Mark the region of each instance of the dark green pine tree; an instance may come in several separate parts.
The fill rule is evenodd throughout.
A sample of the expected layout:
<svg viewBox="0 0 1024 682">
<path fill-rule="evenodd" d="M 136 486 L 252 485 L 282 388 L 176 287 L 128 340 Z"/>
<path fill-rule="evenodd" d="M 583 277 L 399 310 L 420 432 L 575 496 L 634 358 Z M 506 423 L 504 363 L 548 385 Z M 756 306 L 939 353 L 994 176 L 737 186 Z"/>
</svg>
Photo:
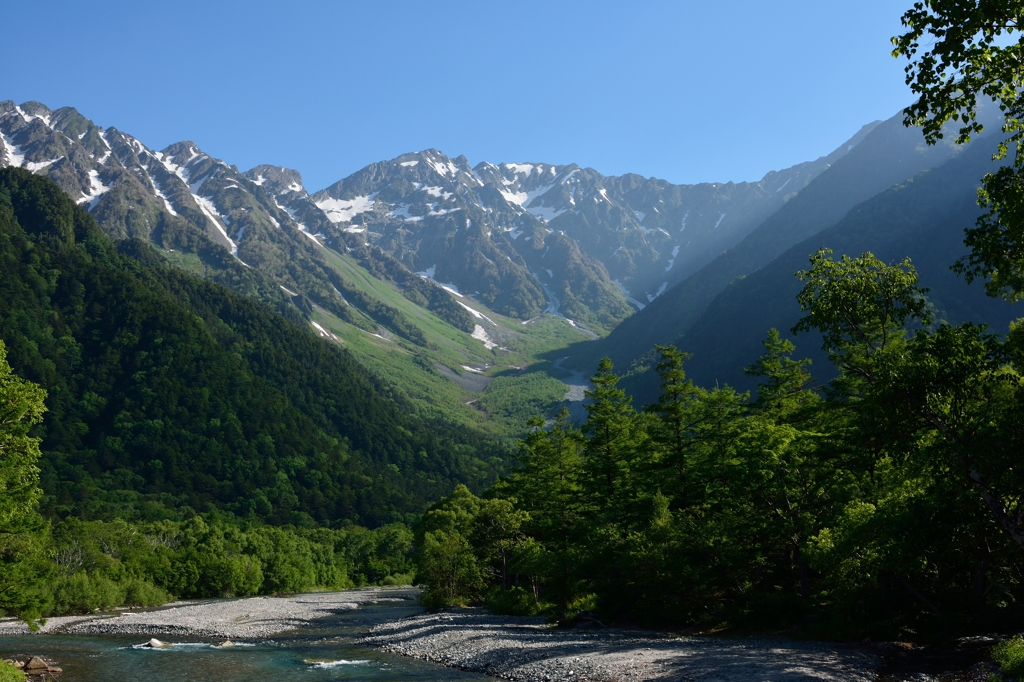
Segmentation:
<svg viewBox="0 0 1024 682">
<path fill-rule="evenodd" d="M 617 387 L 619 378 L 613 371 L 612 361 L 606 357 L 601 360 L 598 371 L 591 379 L 594 389 L 586 391 L 588 419 L 581 429 L 585 437 L 582 485 L 592 511 L 610 523 L 622 522 L 626 504 L 631 495 L 633 466 L 638 451 L 639 423 L 638 415 L 625 391 Z"/>
</svg>

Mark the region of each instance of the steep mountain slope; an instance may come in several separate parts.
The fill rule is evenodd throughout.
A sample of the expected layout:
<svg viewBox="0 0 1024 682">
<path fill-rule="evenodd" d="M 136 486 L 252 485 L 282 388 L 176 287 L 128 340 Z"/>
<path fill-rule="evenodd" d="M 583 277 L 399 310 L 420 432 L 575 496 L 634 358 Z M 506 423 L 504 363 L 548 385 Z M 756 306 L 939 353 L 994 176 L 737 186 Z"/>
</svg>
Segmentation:
<svg viewBox="0 0 1024 682">
<path fill-rule="evenodd" d="M 479 297 L 481 303 L 506 316 L 527 320 L 545 310 L 565 316 L 602 334 L 724 249 L 737 242 L 810 181 L 855 146 L 874 127 L 869 125 L 831 155 L 765 176 L 759 183 L 678 185 L 634 175 L 607 177 L 575 165 L 481 163 L 471 169 L 464 157 L 453 159 L 431 150 L 372 165 L 310 197 L 296 171 L 261 165 L 244 174 L 186 141 L 157 152 L 116 129 L 102 130 L 70 108 L 51 111 L 40 103 L 0 103 L 1 165 L 19 165 L 53 178 L 113 235 L 146 238 L 187 267 L 281 306 L 288 302 L 269 282 L 306 297 L 292 302 L 307 313 L 310 301 L 367 330 L 379 324 L 413 342 L 423 342 L 399 314 L 363 300 L 351 301 L 317 250 L 326 246 L 341 253 L 367 242 L 394 258 L 387 265 L 397 286 L 420 290 L 411 297 L 418 302 L 439 296 L 417 286 L 398 265 Z M 432 310 L 459 328 L 469 324 L 452 301 L 435 300 Z M 235 259 L 231 260 L 211 247 L 223 246 Z M 367 251 L 358 258 L 366 266 Z"/>
<path fill-rule="evenodd" d="M 443 422 L 418 419 L 400 395 L 389 395 L 389 385 L 374 380 L 346 350 L 319 340 L 306 324 L 295 325 L 257 301 L 172 267 L 141 240 L 123 241 L 120 255 L 92 218 L 53 183 L 19 168 L 0 169 L 0 334 L 16 372 L 48 389 L 48 412 L 39 435 L 43 438 L 43 479 L 49 509 L 102 517 L 163 514 L 162 508 L 187 504 L 200 510 L 213 506 L 282 523 L 355 521 L 372 524 L 407 518 L 459 482 L 481 485 L 498 470 L 498 451 L 472 432 Z"/>
<path fill-rule="evenodd" d="M 744 236 L 821 172 L 858 144 L 874 127 L 873 123 L 829 156 L 768 175 L 758 183 L 679 185 L 635 175 L 608 177 L 576 165 L 561 166 L 539 163 L 480 164 L 471 169 L 463 156 L 454 160 L 432 149 L 372 165 L 312 196 L 317 205 L 347 232 L 361 234 L 412 269 L 459 290 L 477 293 L 484 303 L 509 316 L 529 317 L 542 310 L 562 314 L 603 333 L 630 314 L 626 299 L 639 310 L 662 294 L 668 287 Z"/>
<path fill-rule="evenodd" d="M 431 150 L 372 165 L 311 197 L 297 171 L 262 165 L 243 173 L 185 141 L 156 152 L 125 132 L 98 127 L 70 107 L 52 111 L 39 103 L 0 103 L 0 166 L 20 166 L 55 180 L 72 199 L 92 213 L 109 235 L 147 240 L 167 260 L 205 278 L 267 302 L 292 320 L 306 319 L 322 337 L 350 348 L 369 369 L 410 398 L 421 412 L 500 432 L 503 425 L 488 417 L 486 387 L 492 378 L 530 366 L 560 377 L 570 373 L 538 360 L 538 355 L 604 333 L 666 290 L 669 284 L 742 236 L 860 141 L 871 125 L 830 156 L 769 175 L 758 183 L 677 185 L 637 176 L 606 177 L 586 168 L 540 164 L 469 165 L 465 158 L 452 159 Z"/>
<path fill-rule="evenodd" d="M 962 153 L 963 149 L 947 141 L 931 147 L 925 145 L 919 131 L 902 126 L 902 115 L 897 115 L 875 128 L 857 145 L 766 220 L 737 245 L 716 258 L 679 285 L 671 289 L 642 312 L 626 321 L 604 340 L 574 349 L 571 363 L 583 367 L 595 366 L 598 358 L 608 354 L 621 368 L 651 353 L 654 345 L 668 343 L 685 333 L 720 292 L 738 277 L 746 276 L 767 264 L 795 244 L 835 224 L 855 205 L 925 170 L 933 168 Z"/>
<path fill-rule="evenodd" d="M 995 169 L 990 158 L 994 147 L 990 141 L 972 143 L 961 155 L 855 206 L 839 223 L 796 244 L 762 268 L 744 278 L 737 279 L 719 294 L 686 333 L 671 341 L 694 355 L 687 368 L 690 377 L 704 385 L 727 383 L 747 390 L 755 384 L 742 371 L 762 353 L 761 341 L 772 326 L 787 336 L 801 314 L 795 298 L 803 285 L 793 274 L 808 267 L 808 256 L 823 246 L 832 249 L 837 257 L 846 254 L 853 256 L 869 251 L 888 263 L 911 257 L 928 292 L 937 318 L 954 324 L 965 321 L 989 324 L 993 332 L 1006 333 L 1010 321 L 1022 315 L 1022 306 L 987 297 L 980 284 L 968 285 L 948 268 L 967 249 L 963 244 L 964 229 L 972 226 L 979 213 L 976 191 L 982 175 Z M 815 375 L 826 381 L 833 376 L 833 368 L 820 348 L 820 337 L 814 333 L 795 338 L 799 356 L 812 358 Z M 644 401 L 656 395 L 655 377 L 648 371 L 626 381 Z"/>
</svg>

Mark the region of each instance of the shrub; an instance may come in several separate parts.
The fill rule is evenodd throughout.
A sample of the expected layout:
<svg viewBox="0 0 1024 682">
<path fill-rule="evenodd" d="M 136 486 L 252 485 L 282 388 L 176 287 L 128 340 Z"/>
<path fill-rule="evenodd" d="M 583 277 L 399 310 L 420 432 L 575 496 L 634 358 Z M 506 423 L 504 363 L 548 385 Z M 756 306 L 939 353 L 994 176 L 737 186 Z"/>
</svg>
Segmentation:
<svg viewBox="0 0 1024 682">
<path fill-rule="evenodd" d="M 124 585 L 124 605 L 145 607 L 162 605 L 170 600 L 170 595 L 163 589 L 154 585 L 150 582 L 139 578 L 129 578 Z"/>
<path fill-rule="evenodd" d="M 996 645 L 992 649 L 991 654 L 994 661 L 1001 666 L 1003 672 L 1011 677 L 1018 678 L 1024 676 L 1024 638 L 1019 635 Z"/>
<path fill-rule="evenodd" d="M 425 533 L 419 568 L 417 572 L 418 580 L 424 583 L 428 586 L 422 597 L 422 602 L 425 607 L 433 609 L 450 606 L 465 605 L 476 598 L 483 585 L 483 577 L 470 543 L 457 531 L 446 532 L 440 530 Z"/>
<path fill-rule="evenodd" d="M 0 661 L 0 682 L 24 682 L 26 678 L 25 674 L 19 669 L 12 665 L 3 661 Z"/>
<path fill-rule="evenodd" d="M 86 614 L 98 610 L 108 610 L 124 604 L 124 593 L 118 584 L 102 575 L 92 574 L 82 571 L 66 577 L 58 578 L 53 589 L 53 609 L 55 613 L 66 614 Z"/>
</svg>

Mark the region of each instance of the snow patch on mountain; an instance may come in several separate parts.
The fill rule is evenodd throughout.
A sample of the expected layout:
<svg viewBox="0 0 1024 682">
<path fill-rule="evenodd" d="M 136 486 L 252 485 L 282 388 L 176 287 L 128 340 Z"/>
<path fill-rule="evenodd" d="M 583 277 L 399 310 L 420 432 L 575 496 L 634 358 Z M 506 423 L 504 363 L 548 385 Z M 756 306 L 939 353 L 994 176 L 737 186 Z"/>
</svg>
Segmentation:
<svg viewBox="0 0 1024 682">
<path fill-rule="evenodd" d="M 517 175 L 521 174 L 529 176 L 533 171 L 535 165 L 532 164 L 507 163 L 503 165 Z"/>
<path fill-rule="evenodd" d="M 332 223 L 350 222 L 353 217 L 372 209 L 378 192 L 369 195 L 356 197 L 349 200 L 333 199 L 329 197 L 315 203 L 326 215 Z"/>
<path fill-rule="evenodd" d="M 491 350 L 499 346 L 497 345 L 487 333 L 481 325 L 475 325 L 471 337 L 482 342 L 487 350 Z"/>
<path fill-rule="evenodd" d="M 419 162 L 419 160 L 414 160 L 410 161 L 401 162 L 399 166 L 406 167 L 415 167 Z"/>
<path fill-rule="evenodd" d="M 87 210 L 92 210 L 96 205 L 100 199 L 111 187 L 103 184 L 99 178 L 99 172 L 95 170 L 90 170 L 88 174 L 90 182 L 90 192 L 84 195 L 77 203 L 80 204 L 87 203 Z"/>
<path fill-rule="evenodd" d="M 664 281 L 654 295 L 647 294 L 648 301 L 651 302 L 661 295 L 666 291 L 668 285 L 668 281 Z"/>
<path fill-rule="evenodd" d="M 8 136 L 0 134 L 0 139 L 2 139 L 8 161 L 11 166 L 17 167 L 21 167 L 24 162 L 25 155 L 22 149 L 18 146 L 14 144 L 12 140 Z"/>
<path fill-rule="evenodd" d="M 193 197 L 200 209 L 210 220 L 228 243 L 231 253 L 235 258 L 244 263 L 238 256 L 238 246 L 229 236 L 225 226 L 231 223 L 229 220 L 225 221 L 225 217 L 219 213 L 214 203 L 209 199 L 193 193 Z"/>
<path fill-rule="evenodd" d="M 527 207 L 526 210 L 536 217 L 539 218 L 545 222 L 550 222 L 562 214 L 566 213 L 567 209 L 556 209 L 552 207 L 539 206 L 535 207 Z"/>
<path fill-rule="evenodd" d="M 459 171 L 458 167 L 450 160 L 444 163 L 432 159 L 428 159 L 428 164 L 441 176 L 446 177 L 450 176 L 455 177 Z"/>
<path fill-rule="evenodd" d="M 409 204 L 402 204 L 397 206 L 391 211 L 389 215 L 396 218 L 403 218 L 405 222 L 418 222 L 423 220 L 423 216 L 414 216 L 409 214 Z"/>
<path fill-rule="evenodd" d="M 163 200 L 166 208 L 170 214 L 177 216 L 178 214 L 174 209 L 169 199 L 155 179 L 150 176 L 150 179 L 153 185 L 155 194 Z"/>
<path fill-rule="evenodd" d="M 466 309 L 470 314 L 479 319 L 485 320 L 491 324 L 497 326 L 490 318 L 460 301 L 456 301 L 459 305 Z"/>
<path fill-rule="evenodd" d="M 111 146 L 106 138 L 106 131 L 101 130 L 99 134 L 101 140 L 107 148 L 106 153 L 100 158 L 96 161 L 101 165 L 105 164 L 111 155 L 112 151 Z"/>
<path fill-rule="evenodd" d="M 29 171 L 34 173 L 51 165 L 64 158 L 63 156 L 54 159 L 41 162 L 28 162 L 23 166 Z"/>
<path fill-rule="evenodd" d="M 669 262 L 665 269 L 665 272 L 669 272 L 674 265 L 675 260 L 678 255 L 680 249 L 680 245 L 676 245 L 673 249 Z"/>
<path fill-rule="evenodd" d="M 726 213 L 722 213 L 719 218 L 714 227 L 713 226 L 713 230 L 716 230 L 726 215 Z"/>
<path fill-rule="evenodd" d="M 566 212 L 567 209 L 560 209 L 544 206 L 542 199 L 539 205 L 533 207 L 534 200 L 544 195 L 554 187 L 554 182 L 530 191 L 521 191 L 515 192 L 499 188 L 498 191 L 509 204 L 525 210 L 534 216 L 546 222 L 550 221 Z M 510 164 L 521 166 L 530 166 L 530 164 Z"/>
<path fill-rule="evenodd" d="M 328 331 L 322 326 L 315 321 L 311 321 L 311 325 L 316 329 L 319 336 L 341 342 L 341 340 L 334 334 Z"/>
<path fill-rule="evenodd" d="M 446 200 L 454 194 L 450 192 L 445 192 L 440 186 L 427 186 L 419 188 L 429 195 Z"/>
<path fill-rule="evenodd" d="M 44 114 L 35 115 L 24 112 L 19 106 L 15 105 L 15 110 L 28 122 L 38 118 L 48 127 L 52 129 L 49 116 Z"/>
<path fill-rule="evenodd" d="M 435 275 L 437 266 L 436 264 L 423 271 L 419 271 L 414 273 L 430 281 L 456 296 L 462 299 L 463 295 L 459 291 L 457 287 L 454 283 L 443 283 L 439 282 L 435 279 Z"/>
</svg>

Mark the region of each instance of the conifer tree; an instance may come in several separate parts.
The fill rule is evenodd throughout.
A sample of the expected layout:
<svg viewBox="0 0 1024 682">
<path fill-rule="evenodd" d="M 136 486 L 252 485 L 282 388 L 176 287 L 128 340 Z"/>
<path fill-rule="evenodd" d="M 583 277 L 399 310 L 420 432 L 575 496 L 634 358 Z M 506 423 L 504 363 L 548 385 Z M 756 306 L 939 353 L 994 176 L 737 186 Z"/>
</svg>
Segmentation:
<svg viewBox="0 0 1024 682">
<path fill-rule="evenodd" d="M 15 375 L 6 360 L 7 352 L 4 343 L 0 340 L 0 610 L 11 612 L 29 621 L 38 616 L 43 599 L 39 589 L 46 574 L 40 568 L 39 542 L 45 527 L 36 507 L 40 497 L 38 460 L 40 456 L 39 439 L 29 436 L 30 428 L 42 420 L 46 393 L 38 386 Z"/>
</svg>

